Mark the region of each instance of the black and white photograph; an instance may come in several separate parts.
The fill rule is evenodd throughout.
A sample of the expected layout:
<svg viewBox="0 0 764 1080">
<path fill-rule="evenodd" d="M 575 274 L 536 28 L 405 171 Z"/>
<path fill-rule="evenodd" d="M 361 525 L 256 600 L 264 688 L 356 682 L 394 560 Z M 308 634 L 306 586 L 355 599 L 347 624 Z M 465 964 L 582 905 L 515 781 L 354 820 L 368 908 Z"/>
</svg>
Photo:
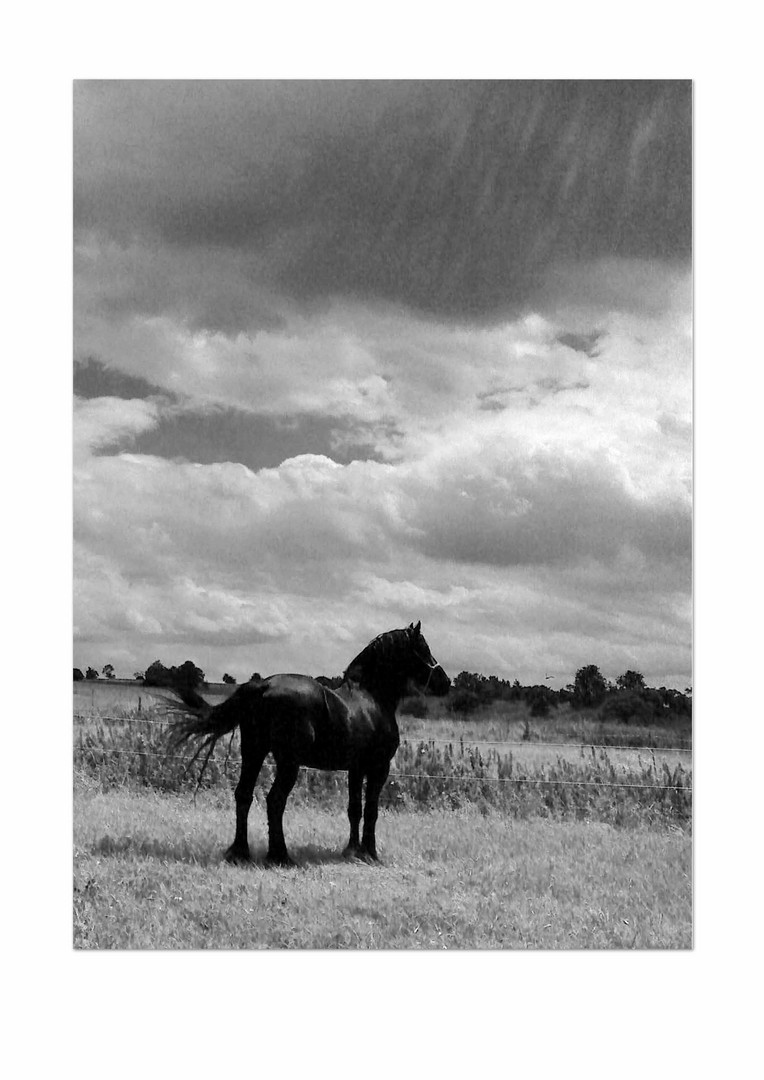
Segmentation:
<svg viewBox="0 0 764 1080">
<path fill-rule="evenodd" d="M 73 79 L 73 950 L 166 951 L 693 951 L 693 82 L 689 79 L 251 79 Z"/>
</svg>

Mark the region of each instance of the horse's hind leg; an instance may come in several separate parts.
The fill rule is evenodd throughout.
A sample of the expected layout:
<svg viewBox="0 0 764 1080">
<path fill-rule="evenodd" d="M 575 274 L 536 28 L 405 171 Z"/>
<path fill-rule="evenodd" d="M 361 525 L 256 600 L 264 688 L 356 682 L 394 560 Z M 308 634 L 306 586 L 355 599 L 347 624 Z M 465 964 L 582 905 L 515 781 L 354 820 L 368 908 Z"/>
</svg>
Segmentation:
<svg viewBox="0 0 764 1080">
<path fill-rule="evenodd" d="M 267 749 L 252 743 L 242 731 L 242 762 L 240 778 L 235 791 L 236 819 L 236 829 L 234 841 L 225 854 L 226 860 L 233 863 L 246 862 L 250 860 L 247 825 L 249 812 L 253 799 L 254 788 L 265 757 L 267 753 Z"/>
<path fill-rule="evenodd" d="M 288 796 L 295 784 L 299 769 L 298 763 L 282 760 L 277 763 L 276 775 L 272 786 L 267 796 L 268 826 L 269 841 L 267 863 L 284 866 L 295 865 L 287 853 L 283 831 L 283 815 Z"/>
<path fill-rule="evenodd" d="M 351 857 L 358 854 L 361 846 L 359 832 L 360 821 L 362 816 L 362 795 L 363 773 L 359 768 L 351 768 L 348 772 L 348 817 L 350 825 L 350 837 L 347 845 L 343 853 L 345 857 Z"/>
<path fill-rule="evenodd" d="M 364 822 L 361 846 L 359 855 L 373 861 L 378 861 L 376 846 L 375 832 L 378 813 L 378 806 L 380 794 L 389 773 L 389 762 L 385 762 L 385 764 L 367 772 L 366 795 L 363 818 Z"/>
</svg>

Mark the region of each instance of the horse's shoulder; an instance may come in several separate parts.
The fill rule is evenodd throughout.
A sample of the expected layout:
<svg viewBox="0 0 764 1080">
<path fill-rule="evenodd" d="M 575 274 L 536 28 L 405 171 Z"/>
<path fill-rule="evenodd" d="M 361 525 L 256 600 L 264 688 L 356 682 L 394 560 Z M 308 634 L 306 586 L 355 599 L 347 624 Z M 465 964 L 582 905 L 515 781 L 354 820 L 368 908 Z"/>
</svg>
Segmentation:
<svg viewBox="0 0 764 1080">
<path fill-rule="evenodd" d="M 318 684 L 323 694 L 324 699 L 328 711 L 331 716 L 337 718 L 343 718 L 347 716 L 350 710 L 350 706 L 344 686 L 337 689 L 333 689 L 323 684 Z"/>
</svg>

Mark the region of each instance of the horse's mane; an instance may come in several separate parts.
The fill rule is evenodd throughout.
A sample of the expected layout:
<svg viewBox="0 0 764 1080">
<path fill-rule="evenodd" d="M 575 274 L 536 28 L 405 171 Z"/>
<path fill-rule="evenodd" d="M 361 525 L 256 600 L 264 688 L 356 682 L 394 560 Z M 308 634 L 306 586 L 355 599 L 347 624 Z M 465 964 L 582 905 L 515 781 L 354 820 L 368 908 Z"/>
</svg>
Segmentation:
<svg viewBox="0 0 764 1080">
<path fill-rule="evenodd" d="M 349 673 L 355 668 L 367 675 L 373 674 L 382 667 L 387 667 L 400 656 L 402 650 L 403 638 L 407 643 L 409 639 L 406 629 L 395 629 L 378 635 L 369 642 L 353 659 L 348 665 L 343 674 L 343 681 L 347 681 Z"/>
</svg>

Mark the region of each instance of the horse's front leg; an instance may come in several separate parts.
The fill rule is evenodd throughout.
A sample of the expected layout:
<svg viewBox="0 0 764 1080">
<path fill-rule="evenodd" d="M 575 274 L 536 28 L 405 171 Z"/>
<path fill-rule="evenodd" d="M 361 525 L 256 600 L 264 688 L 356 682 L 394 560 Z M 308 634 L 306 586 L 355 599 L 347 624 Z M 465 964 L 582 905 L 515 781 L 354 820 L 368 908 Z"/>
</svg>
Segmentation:
<svg viewBox="0 0 764 1080">
<path fill-rule="evenodd" d="M 379 796 L 389 773 L 389 761 L 367 773 L 366 796 L 363 818 L 364 824 L 360 851 L 359 855 L 373 861 L 378 861 L 376 846 L 375 832 L 378 815 Z"/>
<path fill-rule="evenodd" d="M 351 767 L 348 771 L 348 816 L 350 827 L 350 835 L 348 843 L 342 854 L 348 859 L 359 854 L 361 847 L 359 832 L 359 828 L 362 815 L 362 792 L 363 774 L 359 767 Z"/>
</svg>

